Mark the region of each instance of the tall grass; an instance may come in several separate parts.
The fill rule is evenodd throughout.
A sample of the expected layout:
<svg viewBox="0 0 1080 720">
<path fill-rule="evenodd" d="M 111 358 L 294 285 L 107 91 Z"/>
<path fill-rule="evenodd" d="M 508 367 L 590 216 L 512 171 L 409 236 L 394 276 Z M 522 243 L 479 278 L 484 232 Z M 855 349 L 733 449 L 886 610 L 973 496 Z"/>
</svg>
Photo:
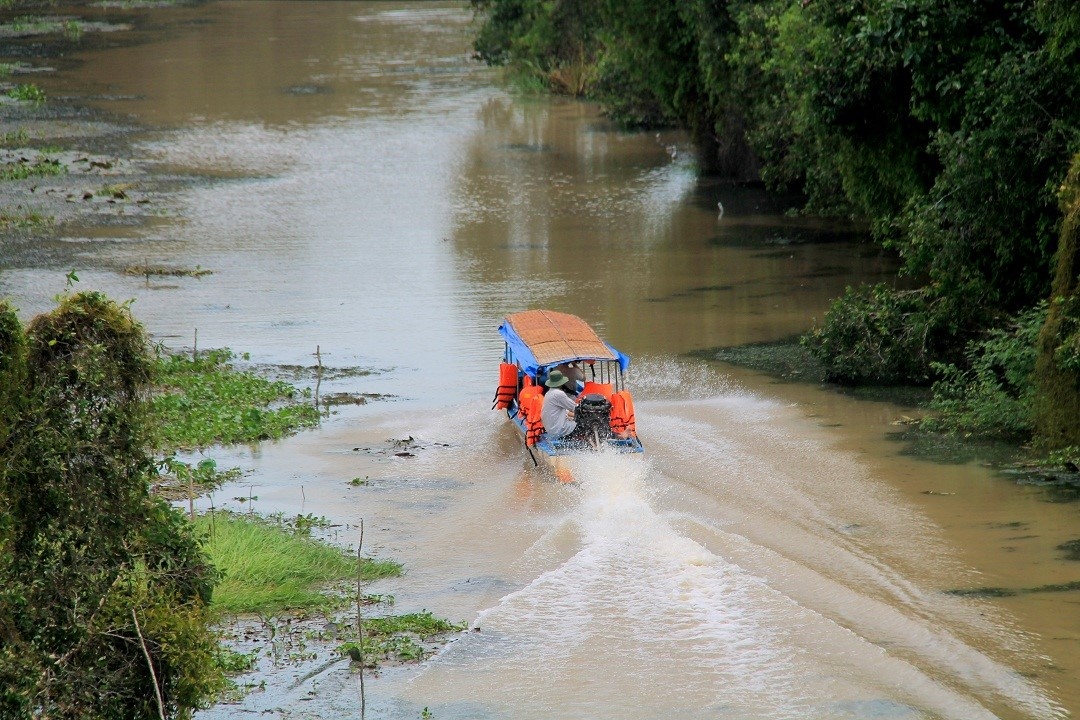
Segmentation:
<svg viewBox="0 0 1080 720">
<path fill-rule="evenodd" d="M 205 548 L 213 564 L 222 572 L 224 577 L 214 590 L 212 604 L 214 609 L 229 614 L 261 613 L 270 614 L 287 610 L 314 609 L 334 604 L 338 600 L 324 591 L 333 583 L 356 579 L 357 561 L 342 550 L 323 543 L 307 535 L 257 516 L 241 516 L 229 513 L 198 516 L 196 527 L 208 536 Z M 399 575 L 402 567 L 395 562 L 366 559 L 361 566 L 361 579 L 366 581 Z"/>
</svg>

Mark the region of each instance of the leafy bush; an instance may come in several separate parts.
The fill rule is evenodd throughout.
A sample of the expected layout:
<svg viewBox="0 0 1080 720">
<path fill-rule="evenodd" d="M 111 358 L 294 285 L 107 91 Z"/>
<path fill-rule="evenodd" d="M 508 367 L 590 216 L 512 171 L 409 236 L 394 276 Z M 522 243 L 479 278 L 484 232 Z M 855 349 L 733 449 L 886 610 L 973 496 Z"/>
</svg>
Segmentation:
<svg viewBox="0 0 1080 720">
<path fill-rule="evenodd" d="M 55 311 L 35 318 L 24 334 L 9 308 L 0 312 L 0 454 L 5 460 L 0 466 L 0 717 L 103 718 L 189 718 L 192 710 L 210 701 L 224 680 L 214 660 L 217 640 L 209 629 L 208 603 L 218 575 L 208 564 L 188 523 L 165 502 L 148 496 L 149 481 L 155 474 L 146 409 L 152 365 L 146 334 L 125 308 L 96 293 L 80 293 L 64 297 Z"/>
<path fill-rule="evenodd" d="M 990 331 L 985 338 L 967 343 L 964 366 L 936 363 L 934 367 L 942 377 L 934 384 L 932 406 L 941 415 L 923 421 L 924 428 L 950 431 L 1013 440 L 1028 438 L 1033 428 L 1034 372 L 1037 351 L 1037 340 L 1046 316 L 1047 309 L 1044 303 L 1014 317 L 1005 327 Z"/>
<path fill-rule="evenodd" d="M 943 302 L 932 300 L 926 291 L 897 291 L 883 284 L 847 289 L 846 294 L 835 302 L 825 316 L 824 325 L 808 333 L 803 340 L 808 349 L 824 365 L 827 381 L 847 384 L 928 384 L 932 377 L 932 362 L 955 330 L 954 318 Z"/>
</svg>

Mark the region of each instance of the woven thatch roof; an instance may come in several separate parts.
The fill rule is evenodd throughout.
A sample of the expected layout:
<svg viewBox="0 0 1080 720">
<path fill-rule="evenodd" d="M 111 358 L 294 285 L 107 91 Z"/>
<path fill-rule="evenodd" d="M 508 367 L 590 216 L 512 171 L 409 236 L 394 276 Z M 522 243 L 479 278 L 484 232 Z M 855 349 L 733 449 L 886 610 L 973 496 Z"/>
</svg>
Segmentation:
<svg viewBox="0 0 1080 720">
<path fill-rule="evenodd" d="M 585 321 L 575 315 L 544 310 L 532 310 L 506 315 L 506 321 L 534 354 L 539 365 L 543 366 L 573 358 L 618 359 Z"/>
</svg>

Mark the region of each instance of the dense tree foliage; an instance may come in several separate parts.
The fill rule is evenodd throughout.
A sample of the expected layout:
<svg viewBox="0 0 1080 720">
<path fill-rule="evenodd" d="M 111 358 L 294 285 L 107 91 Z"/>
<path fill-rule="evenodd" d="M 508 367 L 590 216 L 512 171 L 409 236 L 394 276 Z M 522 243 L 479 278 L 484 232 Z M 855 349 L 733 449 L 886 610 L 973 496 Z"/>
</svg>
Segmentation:
<svg viewBox="0 0 1080 720">
<path fill-rule="evenodd" d="M 1046 322 L 1039 337 L 1035 379 L 1039 392 L 1035 402 L 1035 420 L 1043 443 L 1050 448 L 1072 447 L 1080 454 L 1080 155 L 1076 155 L 1067 182 L 1061 188 L 1060 197 L 1065 220 L 1060 237 L 1052 295 Z"/>
<path fill-rule="evenodd" d="M 933 381 L 936 362 L 962 360 L 965 346 L 988 328 L 1009 326 L 1012 316 L 1047 299 L 1061 216 L 1056 195 L 1080 141 L 1080 5 L 1066 0 L 672 0 L 656 3 L 597 0 L 473 0 L 484 19 L 481 55 L 489 61 L 527 67 L 547 79 L 567 62 L 567 55 L 549 52 L 558 33 L 572 38 L 593 67 L 581 92 L 601 100 L 619 117 L 648 122 L 677 122 L 691 131 L 709 167 L 743 180 L 751 170 L 771 188 L 802 194 L 808 212 L 851 215 L 868 221 L 876 240 L 896 250 L 921 289 L 900 294 L 887 288 L 854 290 L 842 298 L 810 340 L 832 379 L 842 382 Z"/>
<path fill-rule="evenodd" d="M 155 473 L 146 403 L 152 365 L 146 335 L 126 310 L 96 292 L 65 296 L 55 311 L 38 317 L 24 330 L 10 307 L 0 304 L 0 622 L 0 717 L 135 718 L 189 717 L 192 709 L 212 698 L 222 678 L 213 658 L 218 643 L 208 628 L 207 606 L 216 577 L 185 519 L 163 501 L 149 496 L 149 480 Z"/>
</svg>

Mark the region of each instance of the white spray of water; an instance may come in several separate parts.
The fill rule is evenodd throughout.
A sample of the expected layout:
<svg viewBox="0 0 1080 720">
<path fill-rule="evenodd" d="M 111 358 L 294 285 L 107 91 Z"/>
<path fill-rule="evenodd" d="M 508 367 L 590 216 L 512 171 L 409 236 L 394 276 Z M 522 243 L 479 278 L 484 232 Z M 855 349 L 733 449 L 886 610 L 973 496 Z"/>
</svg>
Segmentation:
<svg viewBox="0 0 1080 720">
<path fill-rule="evenodd" d="M 926 667 L 927 659 L 888 651 L 814 607 L 802 605 L 783 584 L 743 568 L 737 560 L 756 554 L 794 577 L 803 574 L 800 566 L 739 536 L 712 529 L 722 552 L 715 552 L 676 529 L 686 515 L 659 509 L 672 481 L 642 457 L 602 453 L 572 459 L 577 486 L 564 489 L 575 496 L 564 514 L 556 518 L 522 561 L 532 566 L 540 557 L 554 565 L 477 617 L 476 630 L 443 654 L 426 675 L 451 696 L 497 698 L 498 709 L 486 708 L 497 717 L 582 717 L 603 714 L 631 718 L 651 718 L 707 709 L 717 717 L 796 718 L 881 716 L 974 719 L 995 717 L 962 682 Z M 992 684 L 1020 706 L 1035 706 L 1054 715 L 1053 707 L 1020 679 L 967 646 L 899 613 L 891 619 L 885 606 L 883 627 L 898 621 L 897 632 L 925 636 L 916 642 L 941 649 L 930 661 L 948 664 L 951 656 L 978 685 Z M 864 614 L 882 613 L 881 604 L 849 591 L 847 600 L 865 605 Z M 455 688 L 435 681 L 441 676 Z"/>
</svg>

